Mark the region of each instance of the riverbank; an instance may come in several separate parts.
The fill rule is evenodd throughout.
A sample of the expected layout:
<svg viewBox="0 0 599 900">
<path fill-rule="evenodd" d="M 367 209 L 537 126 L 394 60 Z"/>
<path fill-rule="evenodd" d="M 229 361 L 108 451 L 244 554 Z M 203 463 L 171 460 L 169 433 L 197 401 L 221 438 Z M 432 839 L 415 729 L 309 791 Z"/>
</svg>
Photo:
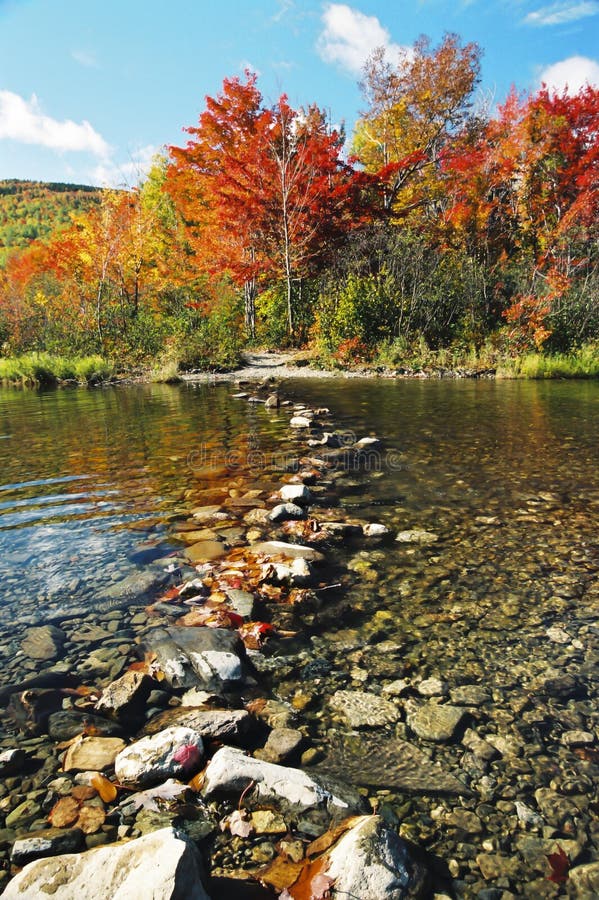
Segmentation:
<svg viewBox="0 0 599 900">
<path fill-rule="evenodd" d="M 69 384 L 95 385 L 114 382 L 149 381 L 159 383 L 175 383 L 182 381 L 215 382 L 258 381 L 271 376 L 283 379 L 311 378 L 472 378 L 523 379 L 599 379 L 599 346 L 588 345 L 578 350 L 560 354 L 525 353 L 515 357 L 498 356 L 478 358 L 466 353 L 463 358 L 448 351 L 429 352 L 400 365 L 391 362 L 366 364 L 354 359 L 344 360 L 343 364 L 331 357 L 325 359 L 307 351 L 243 351 L 239 366 L 230 370 L 203 370 L 181 371 L 175 362 L 151 367 L 138 367 L 134 372 L 100 356 L 70 358 L 44 353 L 32 353 L 17 357 L 0 359 L 0 384 L 41 387 Z"/>
<path fill-rule="evenodd" d="M 23 863 L 51 815 L 53 852 L 77 851 L 77 863 L 68 864 L 98 886 L 111 858 L 134 879 L 136 853 L 149 879 L 153 854 L 185 859 L 184 872 L 199 873 L 197 846 L 209 855 L 212 881 L 206 885 L 210 897 L 243 896 L 249 881 L 276 879 L 276 891 L 296 896 L 293 877 L 367 898 L 394 897 L 409 884 L 416 895 L 426 872 L 429 895 L 474 897 L 487 890 L 514 896 L 585 896 L 597 867 L 597 834 L 591 798 L 597 723 L 592 705 L 592 558 L 585 559 L 583 570 L 549 580 L 542 617 L 536 603 L 528 628 L 519 627 L 517 648 L 509 629 L 525 596 L 476 601 L 476 623 L 466 633 L 491 633 L 496 664 L 456 637 L 467 606 L 464 599 L 440 610 L 435 590 L 449 577 L 447 553 L 460 569 L 473 558 L 443 530 L 404 520 L 400 531 L 360 517 L 340 502 L 359 487 L 359 471 L 373 478 L 396 458 L 374 435 L 361 444 L 321 406 L 289 400 L 270 383 L 236 391 L 235 404 L 268 408 L 272 417 L 287 423 L 286 435 L 272 461 L 251 477 L 230 473 L 209 484 L 190 479 L 171 533 L 181 550 L 153 564 L 143 585 L 139 576 L 97 600 L 88 614 L 58 610 L 51 625 L 11 629 L 21 651 L 3 672 L 10 680 L 26 660 L 31 675 L 43 667 L 46 680 L 80 674 L 80 683 L 23 685 L 11 709 L 30 733 L 17 744 L 29 755 L 6 783 L 4 849 Z M 369 848 L 392 848 L 397 885 L 378 882 L 378 894 L 338 879 L 364 838 L 366 828 Z M 404 592 L 406 567 L 415 560 L 429 584 L 425 603 L 415 607 L 415 583 L 405 597 L 405 621 L 395 617 L 379 599 L 376 570 L 394 549 L 402 554 L 392 590 Z M 339 816 L 342 812 L 377 813 L 354 823 L 332 864 L 317 835 Z M 489 512 L 473 525 L 485 559 L 512 525 Z M 163 762 L 163 744 L 139 743 L 176 727 L 185 731 L 167 751 L 170 769 L 148 777 L 152 748 Z M 546 495 L 517 515 L 529 532 L 540 515 L 557 516 L 556 497 Z M 444 621 L 447 634 L 428 639 L 432 661 L 414 651 L 414 635 Z M 113 756 L 101 769 L 118 793 L 91 775 L 90 753 L 109 748 Z M 339 622 L 333 646 L 319 638 L 318 621 Z M 107 844 L 110 853 L 88 869 L 84 849 Z M 357 631 L 355 617 L 371 597 L 374 606 L 367 630 Z M 207 780 L 184 791 L 208 757 Z M 554 881 L 550 857 L 567 856 Z M 129 782 L 131 757 L 144 761 Z M 348 794 L 337 782 L 349 779 L 353 788 Z"/>
</svg>

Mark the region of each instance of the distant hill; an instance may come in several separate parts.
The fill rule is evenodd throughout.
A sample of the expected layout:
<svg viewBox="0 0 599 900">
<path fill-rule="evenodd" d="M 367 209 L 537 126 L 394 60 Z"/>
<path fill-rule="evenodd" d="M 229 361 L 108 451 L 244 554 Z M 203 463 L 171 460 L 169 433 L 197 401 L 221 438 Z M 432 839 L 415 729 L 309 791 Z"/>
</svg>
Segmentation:
<svg viewBox="0 0 599 900">
<path fill-rule="evenodd" d="M 46 237 L 55 231 L 61 229 L 70 224 L 71 213 L 85 210 L 98 201 L 100 189 L 89 186 L 61 183 L 50 183 L 15 180 L 0 180 L 0 266 L 4 263 L 11 250 L 24 247 L 34 240 Z"/>
</svg>

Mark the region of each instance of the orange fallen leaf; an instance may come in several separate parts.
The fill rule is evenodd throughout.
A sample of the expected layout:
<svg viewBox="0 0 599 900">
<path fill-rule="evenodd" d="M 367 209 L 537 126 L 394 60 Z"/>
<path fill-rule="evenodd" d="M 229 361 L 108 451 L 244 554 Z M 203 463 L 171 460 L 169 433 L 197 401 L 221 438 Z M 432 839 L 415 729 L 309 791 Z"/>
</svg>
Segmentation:
<svg viewBox="0 0 599 900">
<path fill-rule="evenodd" d="M 117 787 L 108 779 L 100 773 L 96 773 L 91 779 L 91 785 L 98 793 L 102 800 L 106 803 L 113 802 L 117 796 Z"/>
<path fill-rule="evenodd" d="M 65 828 L 75 823 L 79 815 L 81 805 L 73 796 L 67 796 L 60 799 L 54 806 L 48 816 L 48 820 L 54 828 Z"/>
</svg>

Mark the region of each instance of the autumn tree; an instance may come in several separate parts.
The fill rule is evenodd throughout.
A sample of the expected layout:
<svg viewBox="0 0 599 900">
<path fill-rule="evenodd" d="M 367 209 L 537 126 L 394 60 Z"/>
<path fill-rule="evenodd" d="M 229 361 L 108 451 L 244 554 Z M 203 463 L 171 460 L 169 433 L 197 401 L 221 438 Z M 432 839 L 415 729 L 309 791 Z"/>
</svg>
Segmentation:
<svg viewBox="0 0 599 900">
<path fill-rule="evenodd" d="M 432 48 L 428 38 L 421 37 L 412 48 L 406 48 L 396 62 L 390 61 L 384 48 L 376 49 L 365 65 L 361 87 L 367 106 L 357 124 L 353 144 L 355 154 L 368 172 L 378 174 L 383 188 L 384 208 L 399 217 L 435 198 L 435 178 L 443 151 L 452 135 L 460 131 L 471 114 L 473 94 L 480 78 L 480 50 L 474 42 L 462 46 L 457 35 L 447 34 L 438 48 Z"/>
<path fill-rule="evenodd" d="M 169 174 L 169 189 L 188 226 L 190 243 L 199 262 L 215 274 L 227 273 L 245 289 L 246 327 L 253 337 L 255 325 L 255 298 L 258 287 L 281 279 L 286 283 L 288 332 L 294 334 L 293 284 L 316 271 L 341 237 L 357 221 L 353 215 L 357 186 L 352 168 L 342 160 L 340 135 L 329 127 L 324 114 L 315 106 L 306 111 L 292 109 L 284 95 L 271 107 L 265 107 L 253 74 L 246 72 L 246 80 L 225 79 L 222 92 L 215 98 L 206 97 L 206 107 L 196 128 L 186 129 L 193 136 L 185 148 L 171 147 L 172 164 Z"/>
</svg>

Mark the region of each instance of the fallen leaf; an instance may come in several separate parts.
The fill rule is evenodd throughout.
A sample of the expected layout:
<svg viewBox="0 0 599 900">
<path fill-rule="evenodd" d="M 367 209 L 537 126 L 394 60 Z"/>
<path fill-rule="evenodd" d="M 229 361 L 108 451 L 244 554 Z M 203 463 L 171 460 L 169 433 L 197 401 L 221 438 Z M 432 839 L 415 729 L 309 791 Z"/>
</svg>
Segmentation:
<svg viewBox="0 0 599 900">
<path fill-rule="evenodd" d="M 355 826 L 366 817 L 360 816 L 353 816 L 345 819 L 335 826 L 331 828 L 308 845 L 306 852 L 307 857 L 316 857 L 328 850 L 336 843 L 343 834 Z"/>
<path fill-rule="evenodd" d="M 81 803 L 71 796 L 60 798 L 48 815 L 48 820 L 53 827 L 60 828 L 67 827 L 75 823 L 79 815 Z"/>
<path fill-rule="evenodd" d="M 196 774 L 188 783 L 189 788 L 197 793 L 201 792 L 205 779 L 206 768 Z"/>
<path fill-rule="evenodd" d="M 85 834 L 93 834 L 100 830 L 106 819 L 106 813 L 102 808 L 95 806 L 83 806 L 80 811 L 79 815 L 76 822 L 76 827 L 80 828 Z"/>
<path fill-rule="evenodd" d="M 244 838 L 248 837 L 252 831 L 252 825 L 249 820 L 247 810 L 233 810 L 226 823 L 232 835 L 235 835 Z"/>
<path fill-rule="evenodd" d="M 136 811 L 142 808 L 155 811 L 160 811 L 156 800 L 169 801 L 174 799 L 188 789 L 188 785 L 177 781 L 173 779 L 169 779 L 161 785 L 150 789 L 132 794 L 125 802 L 133 804 Z"/>
<path fill-rule="evenodd" d="M 280 892 L 292 886 L 297 880 L 305 864 L 304 862 L 294 862 L 288 858 L 278 856 L 267 866 L 258 872 L 257 876 L 262 883 L 272 886 L 276 891 Z"/>
<path fill-rule="evenodd" d="M 552 871 L 547 879 L 557 884 L 564 884 L 568 879 L 568 874 L 570 867 L 570 861 L 564 850 L 558 844 L 557 852 L 547 856 L 548 861 Z"/>
<path fill-rule="evenodd" d="M 115 785 L 108 779 L 100 773 L 96 773 L 91 779 L 91 786 L 97 791 L 103 802 L 108 803 L 112 802 L 116 799 L 118 791 Z"/>
</svg>

